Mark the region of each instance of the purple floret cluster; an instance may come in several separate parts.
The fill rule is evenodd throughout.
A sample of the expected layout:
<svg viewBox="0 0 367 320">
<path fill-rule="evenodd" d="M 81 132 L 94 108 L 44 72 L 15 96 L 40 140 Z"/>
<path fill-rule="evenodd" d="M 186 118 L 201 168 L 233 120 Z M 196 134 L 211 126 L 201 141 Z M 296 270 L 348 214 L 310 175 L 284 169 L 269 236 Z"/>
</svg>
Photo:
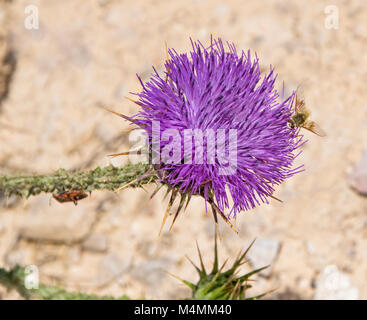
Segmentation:
<svg viewBox="0 0 367 320">
<path fill-rule="evenodd" d="M 155 167 L 164 182 L 182 194 L 201 194 L 207 201 L 212 199 L 222 212 L 229 208 L 228 218 L 235 216 L 239 211 L 253 208 L 263 202 L 267 204 L 274 191 L 274 187 L 298 172 L 302 171 L 302 167 L 292 168 L 292 164 L 297 155 L 296 150 L 304 143 L 298 134 L 299 130 L 289 128 L 288 122 L 293 113 L 292 108 L 295 92 L 288 97 L 281 97 L 274 87 L 276 76 L 272 67 L 266 75 L 261 73 L 257 56 L 251 58 L 250 51 L 238 54 L 233 44 L 226 43 L 227 51 L 221 39 L 213 39 L 207 48 L 199 42 L 192 42 L 192 52 L 179 55 L 174 49 L 169 49 L 169 59 L 165 62 L 165 76 L 160 76 L 155 69 L 149 81 L 142 83 L 142 91 L 136 94 L 142 110 L 132 118 L 134 123 L 144 129 L 149 137 L 151 151 L 153 147 L 153 122 L 159 122 L 160 126 L 158 134 L 162 134 L 166 130 L 177 130 L 181 136 L 181 144 L 182 155 L 179 162 L 171 163 L 162 159 Z M 208 157 L 205 153 L 203 163 L 195 163 L 195 156 L 192 163 L 185 163 L 184 154 L 184 138 L 183 133 L 184 129 L 217 130 L 225 130 L 227 141 L 231 130 L 236 132 L 236 156 L 229 159 L 229 164 L 224 164 L 217 160 L 208 164 Z M 161 141 L 158 147 L 158 153 L 173 141 Z M 232 159 L 236 165 L 234 172 L 223 174 L 223 170 L 231 168 Z M 204 137 L 204 149 L 213 147 Z M 225 148 L 227 154 L 230 147 L 228 142 Z M 191 152 L 195 155 L 195 143 Z M 230 204 L 229 193 L 234 201 Z"/>
</svg>

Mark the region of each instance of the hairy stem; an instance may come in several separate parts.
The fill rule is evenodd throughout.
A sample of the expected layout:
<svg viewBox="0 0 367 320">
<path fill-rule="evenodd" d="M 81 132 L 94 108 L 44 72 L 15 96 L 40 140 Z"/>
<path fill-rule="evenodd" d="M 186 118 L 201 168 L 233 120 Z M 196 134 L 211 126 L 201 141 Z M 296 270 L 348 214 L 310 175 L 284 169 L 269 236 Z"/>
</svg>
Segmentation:
<svg viewBox="0 0 367 320">
<path fill-rule="evenodd" d="M 64 191 L 77 190 L 82 190 L 89 192 L 96 190 L 114 190 L 125 185 L 125 184 L 130 183 L 129 187 L 140 187 L 143 185 L 156 180 L 156 175 L 148 176 L 141 179 L 137 179 L 150 170 L 150 166 L 146 164 L 129 164 L 119 168 L 110 165 L 102 168 L 98 167 L 89 171 L 81 171 L 71 172 L 64 169 L 60 169 L 51 174 L 26 176 L 22 175 L 0 175 L 0 191 L 7 196 L 16 195 L 27 198 L 33 195 L 37 195 L 41 193 L 59 193 Z"/>
</svg>

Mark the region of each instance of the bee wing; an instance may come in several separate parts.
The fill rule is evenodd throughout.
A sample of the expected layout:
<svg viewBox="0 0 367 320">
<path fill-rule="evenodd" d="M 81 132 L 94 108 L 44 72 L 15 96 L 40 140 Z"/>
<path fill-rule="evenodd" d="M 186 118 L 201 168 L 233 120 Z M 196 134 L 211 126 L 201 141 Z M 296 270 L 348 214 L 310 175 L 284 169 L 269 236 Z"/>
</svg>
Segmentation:
<svg viewBox="0 0 367 320">
<path fill-rule="evenodd" d="M 326 136 L 326 134 L 325 132 L 316 122 L 312 121 L 306 121 L 303 125 L 302 127 L 312 132 L 317 135 L 322 137 Z"/>
<path fill-rule="evenodd" d="M 300 86 L 298 86 L 296 91 L 295 104 L 295 112 L 298 113 L 304 112 L 306 110 L 305 103 L 304 92 L 302 87 Z"/>
</svg>

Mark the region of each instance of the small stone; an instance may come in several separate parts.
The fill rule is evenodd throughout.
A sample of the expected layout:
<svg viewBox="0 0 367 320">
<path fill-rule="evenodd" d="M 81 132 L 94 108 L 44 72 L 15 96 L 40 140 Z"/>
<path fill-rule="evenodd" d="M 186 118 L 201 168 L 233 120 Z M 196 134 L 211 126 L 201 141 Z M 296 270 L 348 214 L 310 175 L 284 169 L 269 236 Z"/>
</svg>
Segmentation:
<svg viewBox="0 0 367 320">
<path fill-rule="evenodd" d="M 354 300 L 358 299 L 359 295 L 358 289 L 352 286 L 349 279 L 348 275 L 338 270 L 337 266 L 333 265 L 328 265 L 322 270 L 317 279 L 315 284 L 316 288 L 314 299 L 317 300 Z"/>
<path fill-rule="evenodd" d="M 256 269 L 269 265 L 270 266 L 258 274 L 265 277 L 269 277 L 272 273 L 273 265 L 279 253 L 280 247 L 280 242 L 277 240 L 268 238 L 268 239 L 262 238 L 264 239 L 257 239 L 247 255 L 249 259 L 252 266 Z"/>
<path fill-rule="evenodd" d="M 105 234 L 104 234 L 95 233 L 90 235 L 83 241 L 82 245 L 82 249 L 90 251 L 99 252 L 106 252 L 108 248 L 108 243 L 107 238 Z"/>
<path fill-rule="evenodd" d="M 349 182 L 352 188 L 356 190 L 359 193 L 363 195 L 367 195 L 367 150 L 363 155 L 361 160 L 354 168 L 351 173 L 349 177 Z"/>
</svg>

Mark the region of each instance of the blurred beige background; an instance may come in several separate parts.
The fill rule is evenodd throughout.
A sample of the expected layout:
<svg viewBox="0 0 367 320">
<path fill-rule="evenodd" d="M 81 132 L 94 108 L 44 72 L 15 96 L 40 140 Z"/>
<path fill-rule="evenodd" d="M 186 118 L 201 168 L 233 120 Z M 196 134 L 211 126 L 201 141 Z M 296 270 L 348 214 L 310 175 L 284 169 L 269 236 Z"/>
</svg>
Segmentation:
<svg viewBox="0 0 367 320">
<path fill-rule="evenodd" d="M 123 97 L 141 89 L 135 73 L 147 81 L 154 65 L 161 72 L 165 58 L 164 41 L 181 53 L 190 49 L 189 37 L 208 43 L 211 34 L 234 43 L 238 49 L 257 51 L 264 72 L 273 64 L 278 74 L 278 88 L 284 82 L 288 93 L 302 83 L 308 105 L 315 119 L 329 134 L 325 139 L 304 131 L 308 141 L 295 165 L 304 163 L 306 171 L 295 176 L 281 186 L 274 194 L 285 203 L 272 203 L 239 215 L 234 223 L 239 230 L 239 236 L 222 223 L 221 260 L 232 257 L 257 237 L 252 253 L 252 263 L 256 266 L 271 263 L 272 267 L 262 278 L 258 276 L 250 295 L 277 288 L 268 299 L 354 298 L 367 299 L 367 200 L 352 191 L 348 184 L 348 174 L 367 148 L 367 53 L 367 4 L 363 1 L 250 1 L 188 0 L 152 1 L 82 0 L 0 1 L 0 88 L 0 173 L 47 173 L 62 167 L 68 169 L 92 168 L 110 163 L 107 154 L 126 150 L 130 144 L 124 131 L 128 126 L 126 122 L 95 107 L 97 102 L 102 102 L 126 114 L 134 114 L 138 107 Z M 191 292 L 161 270 L 165 270 L 191 281 L 197 281 L 197 275 L 184 254 L 197 261 L 195 239 L 200 244 L 207 267 L 211 265 L 213 254 L 213 223 L 211 214 L 206 215 L 203 201 L 199 198 L 192 201 L 187 211 L 178 218 L 173 230 L 157 237 L 167 200 L 163 202 L 163 191 L 147 204 L 149 195 L 142 190 L 126 190 L 116 194 L 100 191 L 77 204 L 60 204 L 44 194 L 27 200 L 0 198 L 0 265 L 8 268 L 17 264 L 38 266 L 43 283 L 63 285 L 67 289 L 114 295 L 128 294 L 133 298 L 175 299 L 187 297 Z M 39 9 L 39 30 L 27 30 L 24 25 L 25 9 L 31 3 Z M 339 29 L 325 28 L 327 5 L 335 5 L 339 12 Z M 8 293 L 0 286 L 0 298 L 19 298 L 16 292 Z M 118 165 L 125 163 L 127 159 L 116 159 L 111 163 Z"/>
</svg>

